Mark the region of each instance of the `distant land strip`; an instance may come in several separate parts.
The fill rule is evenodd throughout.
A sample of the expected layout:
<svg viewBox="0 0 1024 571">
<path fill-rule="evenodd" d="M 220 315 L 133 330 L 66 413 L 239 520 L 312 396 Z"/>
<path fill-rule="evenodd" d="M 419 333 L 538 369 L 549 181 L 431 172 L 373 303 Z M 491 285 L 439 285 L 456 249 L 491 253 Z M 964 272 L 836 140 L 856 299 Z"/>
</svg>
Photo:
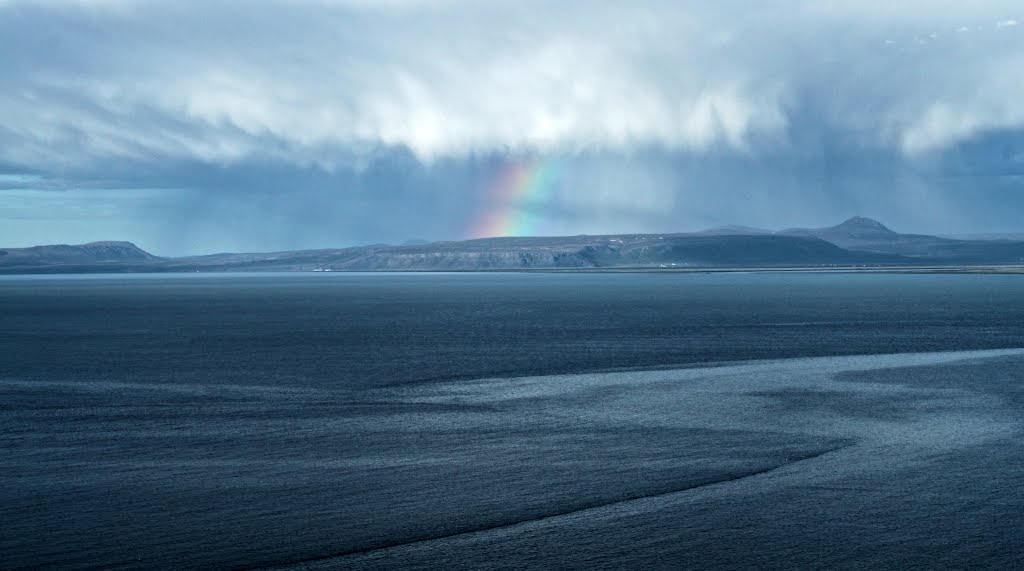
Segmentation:
<svg viewBox="0 0 1024 571">
<path fill-rule="evenodd" d="M 260 253 L 228 253 L 173 258 L 155 256 L 128 242 L 96 242 L 79 245 L 55 245 L 0 249 L 0 274 L 149 273 L 192 272 L 460 272 L 501 271 L 669 271 L 684 272 L 732 271 L 821 271 L 852 272 L 875 271 L 919 273 L 1024 273 L 1024 241 L 1001 239 L 968 240 L 895 232 L 873 219 L 855 217 L 835 226 L 816 229 L 788 229 L 775 232 L 743 227 L 725 227 L 696 233 L 591 235 L 544 237 L 501 237 L 395 246 L 383 245 Z"/>
</svg>

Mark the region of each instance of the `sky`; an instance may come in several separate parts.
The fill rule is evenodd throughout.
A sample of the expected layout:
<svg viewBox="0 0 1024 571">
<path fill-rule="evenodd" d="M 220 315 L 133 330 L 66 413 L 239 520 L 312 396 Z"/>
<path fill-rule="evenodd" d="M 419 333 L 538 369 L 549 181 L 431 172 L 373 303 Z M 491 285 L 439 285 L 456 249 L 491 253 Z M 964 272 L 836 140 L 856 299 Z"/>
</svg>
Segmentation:
<svg viewBox="0 0 1024 571">
<path fill-rule="evenodd" d="M 774 228 L 828 226 L 854 215 L 875 217 L 896 230 L 945 234 L 1024 231 L 1024 5 L 1019 1 L 890 0 L 885 2 L 814 0 L 621 1 L 453 0 L 128 1 L 124 0 L 0 0 L 0 245 L 8 247 L 125 239 L 159 255 L 281 250 L 506 235 L 555 235 L 689 231 L 729 224 Z"/>
</svg>

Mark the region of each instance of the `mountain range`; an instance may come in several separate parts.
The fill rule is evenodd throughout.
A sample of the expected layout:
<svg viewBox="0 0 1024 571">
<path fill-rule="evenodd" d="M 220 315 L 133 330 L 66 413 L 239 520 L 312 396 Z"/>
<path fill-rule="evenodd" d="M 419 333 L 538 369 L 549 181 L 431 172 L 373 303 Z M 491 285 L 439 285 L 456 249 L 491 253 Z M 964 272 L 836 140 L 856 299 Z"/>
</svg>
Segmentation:
<svg viewBox="0 0 1024 571">
<path fill-rule="evenodd" d="M 798 228 L 775 231 L 731 225 L 692 233 L 591 235 L 546 237 L 503 237 L 427 243 L 413 242 L 397 246 L 385 245 L 262 253 L 230 253 L 174 258 L 153 256 L 129 242 L 96 242 L 80 245 L 56 245 L 0 249 L 0 273 L 170 272 L 221 271 L 472 271 L 549 269 L 669 269 L 850 267 L 1024 265 L 1024 241 L 1008 239 L 962 239 L 895 232 L 876 220 L 857 216 L 834 226 L 814 229 Z"/>
</svg>

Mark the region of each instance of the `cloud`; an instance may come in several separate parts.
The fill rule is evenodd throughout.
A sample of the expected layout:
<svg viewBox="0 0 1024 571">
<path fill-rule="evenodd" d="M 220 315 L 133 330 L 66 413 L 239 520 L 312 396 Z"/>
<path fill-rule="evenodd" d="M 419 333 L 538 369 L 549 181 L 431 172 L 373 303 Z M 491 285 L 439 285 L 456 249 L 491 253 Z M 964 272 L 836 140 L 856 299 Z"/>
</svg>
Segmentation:
<svg viewBox="0 0 1024 571">
<path fill-rule="evenodd" d="M 696 34 L 703 14 L 671 13 L 672 28 L 651 20 L 651 10 L 587 10 L 586 26 L 578 24 L 585 8 L 550 9 L 543 19 L 513 3 L 485 7 L 463 3 L 396 3 L 379 6 L 360 2 L 258 3 L 241 10 L 235 3 L 214 2 L 200 11 L 165 2 L 138 5 L 113 1 L 99 4 L 34 4 L 14 2 L 0 8 L 3 34 L 11 39 L 10 61 L 1 72 L 9 88 L 0 103 L 6 161 L 35 166 L 60 161 L 75 165 L 114 156 L 132 159 L 190 158 L 221 163 L 258 155 L 298 162 L 344 164 L 382 147 L 405 146 L 424 159 L 501 148 L 562 151 L 589 147 L 618 148 L 649 144 L 700 149 L 720 142 L 742 148 L 750 135 L 784 128 L 781 84 L 724 62 L 709 66 L 690 42 L 669 38 L 669 33 Z M 60 41 L 44 42 L 25 31 L 46 28 Z M 653 31 L 658 41 L 636 42 Z"/>
<path fill-rule="evenodd" d="M 765 9 L 748 13 L 741 2 L 690 4 L 645 1 L 625 10 L 572 1 L 555 7 L 540 2 L 323 2 L 238 4 L 214 1 L 197 10 L 172 2 L 133 3 L 110 0 L 99 3 L 35 3 L 14 1 L 0 4 L 0 29 L 9 42 L 0 74 L 8 87 L 0 98 L 1 160 L 31 167 L 58 164 L 71 168 L 116 158 L 146 162 L 180 158 L 225 164 L 256 156 L 330 168 L 355 164 L 383 148 L 407 147 L 423 160 L 497 149 L 555 152 L 647 146 L 700 150 L 720 145 L 742 151 L 755 139 L 783 135 L 794 96 L 828 98 L 828 87 L 814 84 L 823 66 L 853 66 L 863 73 L 864 83 L 846 86 L 846 97 L 879 90 L 894 99 L 944 87 L 926 77 L 919 88 L 895 76 L 896 68 L 928 56 L 904 54 L 893 60 L 871 51 L 872 21 L 937 40 L 937 34 L 923 29 L 914 2 L 897 3 L 897 8 L 846 7 L 835 4 L 768 2 Z M 930 107 L 923 118 L 891 117 L 911 124 L 901 138 L 906 149 L 919 149 L 931 126 L 950 121 L 943 110 Z M 829 45 L 826 39 L 839 29 L 849 39 L 846 46 Z M 996 54 L 972 52 L 970 65 L 985 63 Z M 43 38 L 29 30 L 50 30 Z"/>
<path fill-rule="evenodd" d="M 942 81 L 920 76 L 916 85 L 896 74 L 931 57 L 927 54 L 884 55 L 871 50 L 880 43 L 876 30 L 939 40 L 935 29 L 949 29 L 955 19 L 995 12 L 1003 3 L 980 9 L 954 8 L 941 15 L 921 15 L 922 2 L 898 2 L 891 7 L 771 2 L 753 13 L 742 2 L 702 3 L 642 2 L 623 9 L 589 3 L 495 2 L 262 2 L 246 6 L 214 0 L 199 10 L 166 1 L 135 3 L 112 0 L 99 3 L 42 3 L 10 1 L 0 5 L 0 30 L 8 40 L 0 72 L 7 88 L 0 98 L 1 160 L 32 167 L 60 163 L 72 168 L 116 157 L 135 161 L 185 159 L 225 164 L 255 156 L 329 168 L 357 164 L 382 148 L 407 147 L 423 160 L 500 149 L 553 152 L 657 146 L 698 151 L 721 145 L 743 152 L 752 142 L 785 135 L 788 109 L 805 98 L 831 98 L 834 94 L 818 80 L 830 67 L 857 68 L 863 81 L 847 84 L 840 98 L 882 95 L 896 102 L 883 118 L 905 111 L 898 99 L 927 89 L 944 98 Z M 1000 51 L 970 49 L 952 55 L 968 66 L 984 65 Z M 902 139 L 919 139 L 920 127 L 912 126 Z M 896 116 L 889 121 L 913 123 L 914 117 Z M 842 123 L 850 117 L 822 118 Z"/>
<path fill-rule="evenodd" d="M 861 3 L 809 0 L 687 2 L 648 0 L 626 4 L 529 0 L 326 0 L 180 3 L 167 0 L 77 2 L 0 0 L 0 192 L 77 192 L 104 190 L 103 201 L 116 202 L 133 191 L 149 198 L 123 211 L 152 222 L 154 240 L 164 251 L 286 247 L 423 238 L 461 238 L 472 217 L 491 207 L 483 190 L 508 163 L 546 156 L 574 162 L 576 190 L 546 205 L 538 215 L 552 232 L 668 230 L 717 224 L 810 225 L 879 203 L 905 213 L 933 178 L 962 148 L 1024 129 L 1021 73 L 1024 38 L 1009 23 L 1019 1 L 959 2 L 937 11 L 930 0 Z M 955 212 L 962 201 L 936 190 L 929 212 Z M 75 202 L 36 199 L 39 212 Z M 906 194 L 888 200 L 872 192 L 875 186 Z M 103 226 L 89 226 L 88 237 L 101 234 Z"/>
<path fill-rule="evenodd" d="M 966 77 L 962 76 L 946 85 L 942 98 L 934 97 L 931 102 L 921 101 L 921 113 L 909 123 L 902 133 L 901 143 L 904 151 L 915 156 L 947 148 L 955 144 L 987 133 L 1024 127 L 1024 107 L 1018 95 L 1024 87 L 1024 80 L 1018 70 L 1024 69 L 1024 59 L 1018 55 L 1009 54 L 1001 57 L 995 57 Z"/>
</svg>

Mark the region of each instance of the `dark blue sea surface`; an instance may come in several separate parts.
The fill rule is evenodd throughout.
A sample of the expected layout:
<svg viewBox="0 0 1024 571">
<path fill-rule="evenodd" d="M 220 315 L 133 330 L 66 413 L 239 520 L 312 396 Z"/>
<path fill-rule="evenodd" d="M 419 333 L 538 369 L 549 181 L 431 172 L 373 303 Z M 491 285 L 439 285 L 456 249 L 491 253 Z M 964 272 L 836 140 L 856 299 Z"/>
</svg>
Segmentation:
<svg viewBox="0 0 1024 571">
<path fill-rule="evenodd" d="M 0 568 L 309 568 L 794 568 L 1021 567 L 1024 556 L 1024 276 L 853 274 L 317 274 L 0 277 Z"/>
</svg>

